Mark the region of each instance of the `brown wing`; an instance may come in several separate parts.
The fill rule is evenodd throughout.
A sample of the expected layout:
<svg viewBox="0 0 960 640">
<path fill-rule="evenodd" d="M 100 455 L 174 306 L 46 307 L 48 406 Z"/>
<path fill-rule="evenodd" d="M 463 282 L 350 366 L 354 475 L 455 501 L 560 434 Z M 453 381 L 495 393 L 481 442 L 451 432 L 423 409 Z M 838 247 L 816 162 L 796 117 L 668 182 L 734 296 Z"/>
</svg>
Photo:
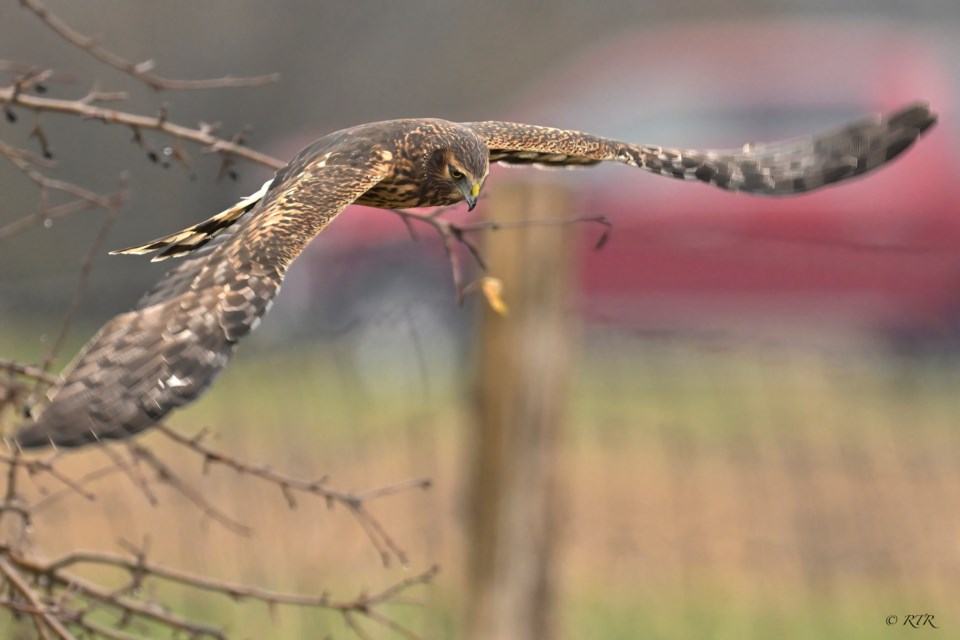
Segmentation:
<svg viewBox="0 0 960 640">
<path fill-rule="evenodd" d="M 243 216 L 253 210 L 268 193 L 273 182 L 273 178 L 264 183 L 260 190 L 244 198 L 236 204 L 204 221 L 175 233 L 152 240 L 144 244 L 118 250 L 111 251 L 109 255 L 142 255 L 155 253 L 151 260 L 155 262 L 188 254 L 202 247 L 239 220 Z"/>
<path fill-rule="evenodd" d="M 744 145 L 743 149 L 724 151 L 699 151 L 635 145 L 579 132 L 503 122 L 466 123 L 489 145 L 491 162 L 552 167 L 571 167 L 591 165 L 603 161 L 616 161 L 671 177 L 706 182 L 727 190 L 772 195 L 786 195 L 808 191 L 870 171 L 900 154 L 937 120 L 928 106 L 917 104 L 887 116 L 878 116 L 860 121 L 830 132 L 780 143 Z"/>
<path fill-rule="evenodd" d="M 290 164 L 300 163 L 299 171 L 282 170 L 259 207 L 184 260 L 143 297 L 134 310 L 112 318 L 90 341 L 49 394 L 50 402 L 33 422 L 22 427 L 14 439 L 24 448 L 52 445 L 71 447 L 97 440 L 125 438 L 151 426 L 173 409 L 198 398 L 227 363 L 239 339 L 254 330 L 271 305 L 286 270 L 305 245 L 341 211 L 381 179 L 385 168 L 378 155 L 361 161 L 353 154 L 349 165 L 337 164 L 317 152 L 308 161 L 302 156 Z"/>
</svg>

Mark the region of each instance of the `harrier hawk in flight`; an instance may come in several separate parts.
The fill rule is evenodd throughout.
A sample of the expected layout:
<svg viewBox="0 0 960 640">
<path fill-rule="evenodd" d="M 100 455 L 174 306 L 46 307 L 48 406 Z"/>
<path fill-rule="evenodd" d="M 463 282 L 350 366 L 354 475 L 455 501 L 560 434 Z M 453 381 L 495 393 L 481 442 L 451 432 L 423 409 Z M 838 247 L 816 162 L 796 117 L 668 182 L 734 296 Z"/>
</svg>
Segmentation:
<svg viewBox="0 0 960 640">
<path fill-rule="evenodd" d="M 98 440 L 127 438 L 154 425 L 172 410 L 196 399 L 225 367 L 239 340 L 254 330 L 271 305 L 287 269 L 305 246 L 351 203 L 388 208 L 443 206 L 465 201 L 470 209 L 474 208 L 492 162 L 547 167 L 581 167 L 611 160 L 666 176 L 711 184 L 726 190 L 768 195 L 788 195 L 809 191 L 871 171 L 900 154 L 937 120 L 926 105 L 914 105 L 885 117 L 873 117 L 828 133 L 777 144 L 751 144 L 731 151 L 698 151 L 636 145 L 572 131 L 503 122 L 456 123 L 433 119 L 408 119 L 361 125 L 327 135 L 307 147 L 259 191 L 205 222 L 144 245 L 116 252 L 132 254 L 159 252 L 154 258 L 182 257 L 182 261 L 147 292 L 133 310 L 114 317 L 93 337 L 50 390 L 48 404 L 14 435 L 15 443 L 24 448 L 45 446 L 74 447 Z"/>
</svg>

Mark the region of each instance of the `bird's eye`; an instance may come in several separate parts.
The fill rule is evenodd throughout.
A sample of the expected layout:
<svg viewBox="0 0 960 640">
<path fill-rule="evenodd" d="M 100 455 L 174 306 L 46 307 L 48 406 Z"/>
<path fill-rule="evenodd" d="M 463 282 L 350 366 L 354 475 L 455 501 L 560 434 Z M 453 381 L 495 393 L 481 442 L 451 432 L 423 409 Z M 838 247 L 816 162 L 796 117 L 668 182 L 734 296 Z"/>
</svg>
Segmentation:
<svg viewBox="0 0 960 640">
<path fill-rule="evenodd" d="M 464 177 L 464 173 L 452 166 L 449 169 L 449 173 L 452 179 L 456 180 L 460 180 Z"/>
</svg>

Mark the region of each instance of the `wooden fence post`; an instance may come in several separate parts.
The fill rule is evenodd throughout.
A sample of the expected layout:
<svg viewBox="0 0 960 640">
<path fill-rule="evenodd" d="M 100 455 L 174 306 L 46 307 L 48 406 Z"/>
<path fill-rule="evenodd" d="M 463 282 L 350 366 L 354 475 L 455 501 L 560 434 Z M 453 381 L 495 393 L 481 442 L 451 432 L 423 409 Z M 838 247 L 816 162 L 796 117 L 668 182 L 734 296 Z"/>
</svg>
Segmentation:
<svg viewBox="0 0 960 640">
<path fill-rule="evenodd" d="M 473 640 L 549 640 L 556 637 L 557 546 L 560 529 L 557 454 L 565 415 L 575 322 L 571 306 L 574 275 L 576 230 L 572 224 L 488 231 L 484 251 L 490 275 L 501 279 L 508 314 L 501 316 L 488 307 L 483 310 L 476 345 L 476 369 L 473 387 L 473 431 L 467 454 L 468 581 L 465 610 L 466 638 Z M 495 220 L 507 221 L 557 218 L 569 214 L 569 192 L 551 183 L 499 185 L 489 204 Z"/>
</svg>

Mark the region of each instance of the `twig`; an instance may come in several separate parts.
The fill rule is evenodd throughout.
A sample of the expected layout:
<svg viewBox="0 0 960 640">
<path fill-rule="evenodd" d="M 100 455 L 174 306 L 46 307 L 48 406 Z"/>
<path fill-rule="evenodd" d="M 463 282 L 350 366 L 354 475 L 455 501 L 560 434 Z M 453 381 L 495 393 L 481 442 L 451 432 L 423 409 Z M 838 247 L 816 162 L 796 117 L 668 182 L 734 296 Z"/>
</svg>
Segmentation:
<svg viewBox="0 0 960 640">
<path fill-rule="evenodd" d="M 107 202 L 108 212 L 106 217 L 85 256 L 81 264 L 80 272 L 71 302 L 64 315 L 57 336 L 50 347 L 41 366 L 44 370 L 48 370 L 53 361 L 56 357 L 65 340 L 76 312 L 81 303 L 94 262 L 101 253 L 101 248 L 110 230 L 122 211 L 122 205 L 126 196 L 126 175 L 122 174 L 120 178 L 120 184 L 116 195 Z"/>
<path fill-rule="evenodd" d="M 109 640 L 150 640 L 147 636 L 135 635 L 119 631 L 117 629 L 108 627 L 91 621 L 81 613 L 72 617 L 72 621 L 86 631 Z"/>
<path fill-rule="evenodd" d="M 30 459 L 21 456 L 18 451 L 11 455 L 0 455 L 0 465 L 5 465 L 24 468 L 31 475 L 45 473 L 56 479 L 67 488 L 86 500 L 91 501 L 95 500 L 95 495 L 83 489 L 82 485 L 59 470 L 55 464 L 60 454 L 55 454 L 45 459 Z"/>
<path fill-rule="evenodd" d="M 358 500 L 365 501 L 414 489 L 429 490 L 432 486 L 432 481 L 428 478 L 413 478 L 406 481 L 400 482 L 390 485 L 362 492 L 355 494 Z"/>
<path fill-rule="evenodd" d="M 127 464 L 119 454 L 114 451 L 112 447 L 106 446 L 98 448 L 113 464 L 113 468 L 119 470 L 129 478 L 132 483 L 136 487 L 142 492 L 148 503 L 152 506 L 159 504 L 159 500 L 150 487 L 148 480 L 142 472 L 137 463 L 139 459 L 135 452 L 131 452 L 132 464 Z"/>
<path fill-rule="evenodd" d="M 43 381 L 48 383 L 53 384 L 59 381 L 59 377 L 44 370 L 43 368 L 32 365 L 28 365 L 5 359 L 0 359 L 0 370 L 4 370 L 16 375 Z"/>
<path fill-rule="evenodd" d="M 343 611 L 343 619 L 352 632 L 358 636 L 362 640 L 373 640 L 363 629 L 355 619 L 352 611 Z"/>
<path fill-rule="evenodd" d="M 433 566 L 415 575 L 391 585 L 372 595 L 362 595 L 353 599 L 337 600 L 324 593 L 318 596 L 279 592 L 248 585 L 213 578 L 176 569 L 150 561 L 137 552 L 132 558 L 108 552 L 80 550 L 70 552 L 47 562 L 27 559 L 19 556 L 12 556 L 11 560 L 24 570 L 37 574 L 57 574 L 76 565 L 87 564 L 115 567 L 126 571 L 132 575 L 141 574 L 200 590 L 224 595 L 232 599 L 253 599 L 272 605 L 283 605 L 303 607 L 317 607 L 341 610 L 360 610 L 387 602 L 414 586 L 430 582 L 439 571 L 439 567 Z"/>
<path fill-rule="evenodd" d="M 124 125 L 134 129 L 136 135 L 136 129 L 160 131 L 172 137 L 190 141 L 205 146 L 205 150 L 210 153 L 229 154 L 249 160 L 273 169 L 279 169 L 286 164 L 280 160 L 211 134 L 212 125 L 203 125 L 197 129 L 175 124 L 159 116 L 145 116 L 101 107 L 93 104 L 96 100 L 90 97 L 74 100 L 66 100 L 34 96 L 16 92 L 15 87 L 0 88 L 0 104 L 15 105 L 34 110 L 66 114 L 110 124 Z"/>
<path fill-rule="evenodd" d="M 450 266 L 452 279 L 458 304 L 462 304 L 464 300 L 462 266 L 456 251 L 456 243 L 469 245 L 462 234 L 455 231 L 457 227 L 452 223 L 441 218 L 437 212 L 430 214 L 422 214 L 405 209 L 392 209 L 391 211 L 402 218 L 410 230 L 410 221 L 417 221 L 432 227 L 440 237 Z M 474 248 L 470 251 L 475 257 L 479 255 Z M 443 209 L 438 213 L 444 213 Z"/>
<path fill-rule="evenodd" d="M 0 140 L 0 154 L 6 157 L 25 173 L 34 166 L 40 166 L 49 169 L 56 168 L 57 163 L 50 159 L 45 157 L 39 156 L 27 150 L 9 145 Z"/>
<path fill-rule="evenodd" d="M 78 478 L 75 482 L 77 486 L 82 487 L 102 478 L 122 470 L 114 465 L 109 465 L 91 471 Z M 47 508 L 58 500 L 64 496 L 74 492 L 72 488 L 66 487 L 63 487 L 50 493 L 33 504 L 30 510 L 34 514 Z"/>
<path fill-rule="evenodd" d="M 35 65 L 5 59 L 0 61 L 0 73 L 12 74 L 19 77 L 23 77 L 37 72 L 42 70 L 47 72 L 46 80 L 63 83 L 74 83 L 76 80 L 75 75 L 54 70 L 43 69 Z M 33 86 L 34 91 L 41 93 L 46 91 L 46 87 L 42 84 Z"/>
<path fill-rule="evenodd" d="M 226 76 L 221 78 L 201 80 L 182 80 L 166 78 L 152 72 L 155 63 L 150 60 L 139 63 L 133 63 L 105 49 L 97 44 L 95 39 L 81 34 L 51 12 L 37 0 L 20 0 L 21 5 L 31 11 L 51 29 L 68 42 L 83 50 L 102 63 L 119 70 L 144 83 L 155 90 L 195 90 L 236 87 L 254 87 L 279 81 L 280 77 L 277 73 L 245 78 Z"/>
<path fill-rule="evenodd" d="M 2 508 L 0 508 L 0 520 L 8 511 L 18 515 L 20 520 L 19 537 L 18 544 L 22 541 L 22 537 L 24 532 L 29 525 L 31 520 L 31 514 L 28 506 L 23 504 L 20 499 L 17 492 L 19 467 L 15 464 L 9 464 L 7 472 L 7 485 L 3 502 Z M 13 459 L 17 459 L 16 453 Z"/>
<path fill-rule="evenodd" d="M 25 150 L 17 148 L 0 141 L 0 155 L 6 158 L 29 179 L 40 188 L 41 207 L 34 213 L 0 228 L 0 239 L 17 234 L 32 226 L 66 216 L 79 211 L 98 207 L 111 211 L 118 207 L 124 196 L 122 189 L 116 193 L 109 195 L 98 194 L 75 184 L 51 178 L 38 171 L 35 167 L 40 166 L 51 168 L 57 166 L 46 158 L 40 158 Z M 47 206 L 47 191 L 56 191 L 75 196 L 78 200 L 51 208 Z"/>
<path fill-rule="evenodd" d="M 122 186 L 118 192 L 108 195 L 98 194 L 72 183 L 50 178 L 37 170 L 36 166 L 52 168 L 56 165 L 45 158 L 40 158 L 25 150 L 17 148 L 0 141 L 0 156 L 6 157 L 11 163 L 40 188 L 41 206 L 36 212 L 0 228 L 0 239 L 15 235 L 30 227 L 87 209 L 100 208 L 113 211 L 119 207 L 125 195 Z M 47 190 L 57 191 L 74 196 L 78 199 L 52 208 L 46 205 Z"/>
<path fill-rule="evenodd" d="M 383 615 L 376 611 L 371 610 L 364 613 L 368 618 L 373 621 L 401 636 L 409 640 L 420 640 L 419 636 L 404 626 L 394 620 Z"/>
<path fill-rule="evenodd" d="M 62 640 L 76 640 L 75 636 L 41 603 L 35 591 L 11 565 L 6 558 L 0 557 L 0 571 L 6 578 L 23 596 L 35 611 L 32 615 L 52 631 Z"/>
<path fill-rule="evenodd" d="M 466 237 L 466 234 L 482 230 L 497 230 L 509 228 L 521 228 L 562 225 L 586 222 L 598 224 L 605 228 L 596 245 L 599 249 L 606 242 L 611 224 L 604 215 L 571 216 L 546 220 L 519 220 L 510 222 L 482 221 L 465 224 L 457 224 L 439 217 L 448 208 L 443 208 L 428 214 L 423 214 L 404 209 L 389 210 L 401 217 L 411 230 L 410 223 L 416 221 L 432 227 L 440 237 L 450 265 L 452 278 L 458 303 L 462 305 L 466 291 L 462 278 L 463 268 L 456 250 L 456 244 L 464 246 L 470 253 L 482 270 L 486 270 L 486 266 L 478 247 Z M 411 232 L 412 237 L 416 239 L 415 235 Z"/>
<path fill-rule="evenodd" d="M 598 224 L 608 229 L 613 225 L 605 215 L 577 215 L 550 219 L 536 220 L 494 221 L 482 221 L 457 226 L 463 232 L 472 232 L 486 229 L 496 231 L 501 229 L 516 228 L 525 228 L 549 226 L 557 226 L 589 222 Z"/>
<path fill-rule="evenodd" d="M 57 591 L 82 605 L 79 610 L 64 597 L 58 606 L 44 606 L 34 588 L 21 578 L 19 586 L 27 604 L 10 607 L 32 616 L 38 622 L 54 630 L 60 640 L 74 636 L 60 634 L 47 619 L 53 620 L 69 635 L 68 626 L 73 626 L 97 637 L 125 640 L 141 637 L 122 632 L 119 628 L 99 625 L 86 618 L 92 602 L 119 611 L 125 620 L 139 618 L 187 633 L 192 637 L 208 637 L 225 640 L 224 634 L 216 628 L 193 622 L 150 602 L 145 603 L 126 595 L 140 588 L 146 578 L 153 578 L 208 592 L 219 593 L 234 600 L 251 599 L 261 601 L 271 607 L 281 605 L 324 608 L 339 611 L 345 616 L 362 615 L 406 638 L 417 638 L 414 633 L 385 615 L 374 611 L 374 607 L 389 602 L 410 603 L 398 597 L 413 586 L 430 582 L 439 570 L 435 566 L 373 594 L 362 594 L 352 599 L 332 599 L 328 594 L 312 595 L 281 592 L 212 578 L 168 567 L 148 560 L 145 552 L 126 544 L 132 557 L 97 551 L 72 551 L 50 561 L 42 561 L 25 556 L 6 544 L 0 544 L 0 572 L 8 576 L 26 574 L 52 594 Z M 130 583 L 118 590 L 107 590 L 95 583 L 68 572 L 71 567 L 85 564 L 116 567 L 127 572 L 131 578 Z M 30 460 L 15 456 L 0 456 L 0 464 L 7 464 L 12 474 L 21 467 L 32 473 L 49 473 L 63 482 L 63 476 L 53 467 L 60 456 L 55 455 L 45 460 Z M 384 496 L 404 489 L 427 486 L 425 480 L 412 480 L 393 487 L 372 490 L 360 495 L 368 499 Z M 309 486 L 297 480 L 258 468 L 256 473 L 265 479 L 273 477 L 287 484 Z M 156 460 L 139 451 L 138 455 L 168 476 L 169 472 L 162 464 L 157 468 Z M 361 506 L 354 495 L 347 504 L 353 511 Z M 71 482 L 70 487 L 79 492 L 79 482 Z M 15 485 L 15 479 L 8 482 L 8 493 Z M 333 495 L 350 496 L 323 489 Z M 389 540 L 381 528 L 380 535 Z M 380 526 L 371 518 L 372 526 Z"/>
<path fill-rule="evenodd" d="M 50 581 L 74 590 L 77 594 L 142 618 L 191 633 L 198 637 L 205 636 L 226 640 L 226 636 L 218 629 L 207 625 L 195 623 L 181 616 L 166 611 L 152 603 L 145 603 L 105 589 L 97 584 L 76 575 L 54 570 L 48 571 L 42 569 L 42 564 L 33 563 L 10 553 L 9 559 L 21 569 L 39 576 L 44 576 Z"/>
<path fill-rule="evenodd" d="M 393 556 L 403 565 L 407 564 L 406 554 L 394 541 L 378 520 L 365 508 L 365 501 L 375 498 L 415 488 L 427 490 L 431 485 L 428 479 L 416 479 L 358 494 L 333 490 L 325 487 L 326 477 L 315 480 L 304 480 L 275 471 L 264 465 L 256 465 L 245 462 L 209 447 L 203 443 L 204 432 L 192 438 L 183 435 L 164 424 L 157 424 L 154 428 L 171 440 L 186 447 L 202 458 L 205 468 L 212 464 L 218 464 L 277 486 L 287 498 L 289 504 L 293 509 L 297 504 L 291 499 L 290 492 L 295 491 L 319 496 L 331 503 L 340 503 L 352 513 L 376 548 L 386 566 Z"/>
<path fill-rule="evenodd" d="M 33 213 L 0 228 L 0 241 L 19 234 L 32 227 L 62 218 L 82 211 L 95 209 L 96 205 L 85 199 L 81 199 L 47 209 L 43 208 Z"/>
<path fill-rule="evenodd" d="M 247 536 L 252 532 L 249 527 L 232 518 L 212 505 L 200 492 L 178 476 L 168 465 L 161 460 L 150 450 L 140 445 L 129 444 L 130 451 L 154 470 L 159 481 L 167 484 L 172 487 L 197 507 L 208 517 L 237 534 Z"/>
</svg>

